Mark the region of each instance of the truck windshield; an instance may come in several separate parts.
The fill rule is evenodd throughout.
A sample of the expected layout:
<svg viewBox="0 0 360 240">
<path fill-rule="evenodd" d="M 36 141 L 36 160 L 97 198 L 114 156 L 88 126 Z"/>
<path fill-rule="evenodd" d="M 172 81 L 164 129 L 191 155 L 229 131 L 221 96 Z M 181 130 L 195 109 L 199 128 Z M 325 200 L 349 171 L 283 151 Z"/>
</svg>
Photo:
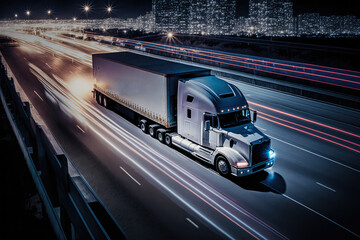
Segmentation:
<svg viewBox="0 0 360 240">
<path fill-rule="evenodd" d="M 222 114 L 219 115 L 219 118 L 220 126 L 224 128 L 226 127 L 230 127 L 243 124 L 245 123 L 249 123 L 251 121 L 250 118 L 250 114 L 248 109 L 243 109 L 245 110 L 242 110 L 234 112 Z"/>
</svg>

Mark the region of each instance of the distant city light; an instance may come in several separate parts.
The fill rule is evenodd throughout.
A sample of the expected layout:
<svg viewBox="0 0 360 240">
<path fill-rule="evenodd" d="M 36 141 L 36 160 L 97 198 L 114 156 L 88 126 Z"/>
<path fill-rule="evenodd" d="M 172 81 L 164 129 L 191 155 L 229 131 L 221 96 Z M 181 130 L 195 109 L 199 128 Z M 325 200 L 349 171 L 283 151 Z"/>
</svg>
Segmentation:
<svg viewBox="0 0 360 240">
<path fill-rule="evenodd" d="M 46 12 L 50 15 L 51 14 L 51 10 L 49 10 Z"/>
<path fill-rule="evenodd" d="M 28 16 L 30 15 L 30 11 L 28 9 L 26 12 L 27 17 Z"/>
<path fill-rule="evenodd" d="M 16 19 L 18 16 L 18 14 L 17 14 L 14 15 Z"/>
<path fill-rule="evenodd" d="M 76 21 L 78 19 L 75 17 L 73 17 L 73 21 Z"/>
</svg>

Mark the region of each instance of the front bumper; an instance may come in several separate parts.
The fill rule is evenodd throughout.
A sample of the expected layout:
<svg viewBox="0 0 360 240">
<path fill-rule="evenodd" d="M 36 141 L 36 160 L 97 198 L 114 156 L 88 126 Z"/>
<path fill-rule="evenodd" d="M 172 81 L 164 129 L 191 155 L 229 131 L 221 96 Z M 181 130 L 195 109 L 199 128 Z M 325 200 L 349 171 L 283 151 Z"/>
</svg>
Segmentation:
<svg viewBox="0 0 360 240">
<path fill-rule="evenodd" d="M 235 176 L 240 177 L 250 175 L 257 172 L 264 170 L 264 169 L 272 167 L 274 165 L 275 159 L 271 159 L 257 164 L 253 166 L 245 168 L 236 168 L 235 166 L 231 166 L 231 174 Z"/>
</svg>

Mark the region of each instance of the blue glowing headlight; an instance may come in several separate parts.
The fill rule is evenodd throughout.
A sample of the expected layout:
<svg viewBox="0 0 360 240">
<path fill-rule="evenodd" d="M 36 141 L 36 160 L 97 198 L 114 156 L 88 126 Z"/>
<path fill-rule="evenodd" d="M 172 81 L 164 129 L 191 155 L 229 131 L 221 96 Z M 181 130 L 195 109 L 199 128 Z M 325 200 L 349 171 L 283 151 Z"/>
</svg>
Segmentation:
<svg viewBox="0 0 360 240">
<path fill-rule="evenodd" d="M 275 158 L 275 154 L 276 155 L 274 150 L 270 150 L 269 153 L 269 159 L 271 159 Z"/>
</svg>

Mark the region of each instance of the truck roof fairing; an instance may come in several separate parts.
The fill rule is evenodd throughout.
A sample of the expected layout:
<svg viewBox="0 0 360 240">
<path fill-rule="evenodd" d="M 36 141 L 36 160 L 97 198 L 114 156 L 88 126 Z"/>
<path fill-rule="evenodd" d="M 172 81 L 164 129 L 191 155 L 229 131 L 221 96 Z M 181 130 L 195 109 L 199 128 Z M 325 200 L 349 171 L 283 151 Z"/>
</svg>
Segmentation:
<svg viewBox="0 0 360 240">
<path fill-rule="evenodd" d="M 188 80 L 187 83 L 197 87 L 199 91 L 206 95 L 212 101 L 216 108 L 218 113 L 221 113 L 221 110 L 228 110 L 233 111 L 234 107 L 241 107 L 239 109 L 248 108 L 248 104 L 245 98 L 241 92 L 236 86 L 214 76 L 206 76 L 204 77 L 200 77 Z"/>
</svg>

